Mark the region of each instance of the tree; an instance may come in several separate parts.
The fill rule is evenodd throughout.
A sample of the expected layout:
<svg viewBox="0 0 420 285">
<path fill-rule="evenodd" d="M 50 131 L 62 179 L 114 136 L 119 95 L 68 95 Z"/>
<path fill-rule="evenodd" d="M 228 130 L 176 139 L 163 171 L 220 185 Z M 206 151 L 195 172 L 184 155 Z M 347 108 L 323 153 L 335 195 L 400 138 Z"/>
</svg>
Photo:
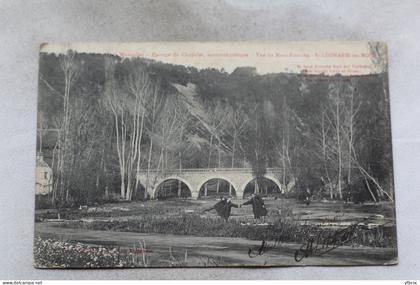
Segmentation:
<svg viewBox="0 0 420 285">
<path fill-rule="evenodd" d="M 55 149 L 56 159 L 53 192 L 53 199 L 55 204 L 58 199 L 61 204 L 67 202 L 69 198 L 69 192 L 68 188 L 69 180 L 69 175 L 72 159 L 71 155 L 72 141 L 71 143 L 70 133 L 71 111 L 70 100 L 71 90 L 79 72 L 79 67 L 75 60 L 75 53 L 70 50 L 60 59 L 60 67 L 64 77 L 64 91 L 62 95 L 63 100 L 62 107 L 62 115 L 57 119 L 59 120 L 58 127 L 58 137 Z"/>
<path fill-rule="evenodd" d="M 209 151 L 208 168 L 212 167 L 211 166 L 211 161 L 212 141 L 214 136 L 218 142 L 217 146 L 218 156 L 218 160 L 217 167 L 220 168 L 222 167 L 221 162 L 221 142 L 222 142 L 221 138 L 223 134 L 225 126 L 226 120 L 228 116 L 227 110 L 225 106 L 221 101 L 217 101 L 216 105 L 212 113 L 210 113 L 210 119 L 211 135 L 209 147 Z M 217 180 L 216 193 L 218 194 L 220 190 L 220 179 Z M 207 182 L 205 186 L 207 191 Z"/>
<path fill-rule="evenodd" d="M 158 124 L 157 135 L 159 139 L 160 152 L 159 156 L 157 169 L 164 175 L 166 174 L 168 170 L 175 168 L 177 166 L 172 166 L 172 161 L 170 161 L 170 152 L 176 149 L 177 145 L 176 142 L 181 126 L 179 119 L 180 115 L 176 107 L 176 94 L 172 94 L 167 96 L 159 116 L 158 119 Z"/>
<path fill-rule="evenodd" d="M 147 117 L 149 121 L 148 136 L 150 141 L 149 146 L 147 164 L 147 175 L 146 188 L 144 194 L 144 199 L 148 198 L 147 197 L 147 191 L 151 184 L 150 178 L 150 174 L 152 159 L 153 148 L 154 142 L 156 123 L 157 117 L 161 108 L 163 100 L 162 96 L 158 88 L 155 88 L 152 95 L 151 102 L 147 105 L 149 115 Z"/>
<path fill-rule="evenodd" d="M 208 164 L 208 168 L 212 167 L 211 166 L 211 159 L 213 143 L 213 138 L 216 138 L 218 145 L 217 147 L 218 151 L 218 161 L 217 166 L 221 168 L 221 137 L 223 133 L 223 128 L 227 118 L 227 112 L 224 105 L 221 101 L 217 101 L 215 105 L 210 112 L 208 110 L 209 120 L 209 124 L 210 138 L 209 145 Z"/>
<path fill-rule="evenodd" d="M 141 146 L 142 138 L 144 131 L 144 124 L 146 112 L 145 102 L 154 93 L 154 88 L 148 75 L 144 70 L 133 68 L 126 78 L 122 87 L 115 84 L 107 94 L 106 99 L 106 103 L 113 115 L 116 137 L 116 146 L 118 155 L 121 181 L 121 187 L 120 194 L 122 199 L 131 200 L 133 191 L 137 187 L 139 182 L 137 177 L 132 177 L 140 171 L 140 166 L 142 150 Z"/>
<path fill-rule="evenodd" d="M 192 120 L 192 119 L 184 105 L 182 101 L 177 94 L 176 101 L 176 105 L 175 107 L 178 114 L 178 122 L 180 130 L 179 132 L 179 136 L 176 140 L 177 143 L 179 164 L 179 171 L 181 174 L 183 167 L 183 161 L 182 157 L 183 155 L 183 151 L 185 148 L 185 146 L 189 146 L 188 141 L 184 141 L 184 136 L 185 134 L 188 130 L 188 125 Z M 182 184 L 180 180 L 178 180 L 178 197 L 182 196 L 181 195 L 181 190 Z"/>
<path fill-rule="evenodd" d="M 248 118 L 245 113 L 243 104 L 240 103 L 229 107 L 228 112 L 227 124 L 228 123 L 227 129 L 232 130 L 232 147 L 231 164 L 231 168 L 235 168 L 235 161 L 236 157 L 235 156 L 241 135 L 244 133 L 246 125 L 248 124 Z"/>
<path fill-rule="evenodd" d="M 264 174 L 266 173 L 268 163 L 273 150 L 272 144 L 273 140 L 268 120 L 264 117 L 263 105 L 261 102 L 257 102 L 256 106 L 252 113 L 250 113 L 250 118 L 246 133 L 249 139 L 244 144 L 245 151 L 247 156 L 247 160 L 250 162 L 255 180 L 255 193 L 259 193 L 259 189 L 262 183 Z"/>
<path fill-rule="evenodd" d="M 361 121 L 358 116 L 362 106 L 368 101 L 362 98 L 359 92 L 359 80 L 354 78 L 349 80 L 340 79 L 332 81 L 329 85 L 328 101 L 322 108 L 318 126 L 315 130 L 315 141 L 322 153 L 318 158 L 322 160 L 322 164 L 327 181 L 324 181 L 329 190 L 331 200 L 337 194 L 339 199 L 343 199 L 343 181 L 350 187 L 353 182 L 353 175 L 356 180 L 362 178 L 365 182 L 366 187 L 373 201 L 377 201 L 377 197 L 371 187 L 371 182 L 375 185 L 379 197 L 383 193 L 388 196 L 379 183 L 362 164 L 359 153 L 365 148 L 365 145 L 359 143 L 361 137 L 357 135 L 364 127 L 365 122 Z M 361 176 L 356 175 L 353 170 L 356 170 Z M 335 180 L 335 188 L 331 186 L 334 182 Z"/>
</svg>

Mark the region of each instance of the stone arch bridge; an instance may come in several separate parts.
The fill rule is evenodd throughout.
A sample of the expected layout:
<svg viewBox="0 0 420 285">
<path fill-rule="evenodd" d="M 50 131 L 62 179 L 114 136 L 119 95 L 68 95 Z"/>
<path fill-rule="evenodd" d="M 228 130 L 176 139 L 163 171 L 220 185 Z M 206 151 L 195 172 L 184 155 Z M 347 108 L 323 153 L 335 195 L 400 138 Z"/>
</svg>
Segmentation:
<svg viewBox="0 0 420 285">
<path fill-rule="evenodd" d="M 174 179 L 181 181 L 186 184 L 190 191 L 192 198 L 197 199 L 201 188 L 207 181 L 214 179 L 223 179 L 230 183 L 234 189 L 238 198 L 242 198 L 244 193 L 245 188 L 249 183 L 255 179 L 251 168 L 211 168 L 207 169 L 202 168 L 198 169 L 189 169 L 166 171 L 166 174 L 156 170 L 143 171 L 138 174 L 139 181 L 146 190 L 149 196 L 153 198 L 157 198 L 157 191 L 160 185 L 166 181 Z M 283 188 L 278 178 L 281 176 L 281 170 L 277 168 L 267 168 L 266 172 L 263 176 L 277 185 L 282 192 Z"/>
</svg>

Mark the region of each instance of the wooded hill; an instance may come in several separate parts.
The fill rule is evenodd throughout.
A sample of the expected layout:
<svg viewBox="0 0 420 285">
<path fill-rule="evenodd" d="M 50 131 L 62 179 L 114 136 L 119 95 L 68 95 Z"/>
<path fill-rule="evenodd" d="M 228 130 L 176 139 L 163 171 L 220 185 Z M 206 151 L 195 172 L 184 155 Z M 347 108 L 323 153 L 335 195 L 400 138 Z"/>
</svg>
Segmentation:
<svg viewBox="0 0 420 285">
<path fill-rule="evenodd" d="M 294 183 L 293 192 L 305 191 L 308 187 L 313 194 L 332 199 L 345 199 L 345 191 L 363 191 L 372 200 L 393 200 L 392 162 L 389 101 L 386 73 L 358 76 L 334 76 L 284 73 L 259 75 L 254 67 L 239 67 L 231 73 L 214 69 L 199 69 L 138 58 L 124 59 L 117 56 L 68 52 L 65 56 L 41 53 L 38 105 L 38 149 L 54 171 L 54 189 L 51 200 L 60 204 L 98 201 L 116 194 L 129 201 L 144 182 L 136 179 L 136 171 L 158 168 L 162 172 L 175 169 L 251 167 L 257 179 L 263 175 L 267 166 L 283 169 L 280 179 L 283 185 Z"/>
</svg>

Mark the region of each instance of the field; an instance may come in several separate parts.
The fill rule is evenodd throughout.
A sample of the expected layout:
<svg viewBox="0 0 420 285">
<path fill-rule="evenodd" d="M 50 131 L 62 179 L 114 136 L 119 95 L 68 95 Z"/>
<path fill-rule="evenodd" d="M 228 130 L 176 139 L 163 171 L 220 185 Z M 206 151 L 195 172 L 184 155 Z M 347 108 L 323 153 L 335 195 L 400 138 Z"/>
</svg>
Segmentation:
<svg viewBox="0 0 420 285">
<path fill-rule="evenodd" d="M 264 266 L 319 265 L 351 265 L 396 263 L 396 252 L 395 220 L 391 204 L 386 203 L 372 204 L 360 204 L 320 201 L 313 202 L 308 206 L 293 199 L 266 199 L 265 203 L 269 213 L 264 221 L 254 221 L 251 207 L 233 208 L 231 217 L 227 223 L 217 216 L 214 211 L 202 213 L 203 210 L 213 205 L 216 201 L 208 198 L 208 200 L 172 200 L 106 204 L 85 209 L 61 209 L 59 221 L 57 210 L 37 210 L 36 217 L 35 265 L 39 267 L 53 266 L 58 267 L 94 267 L 103 266 L 108 267 L 131 266 L 135 267 L 190 266 L 229 266 L 252 265 Z M 313 253 L 299 262 L 295 262 L 294 253 L 314 235 L 329 238 L 346 229 L 350 229 L 352 237 L 335 249 L 321 255 Z M 266 248 L 261 252 L 261 244 L 263 240 L 271 244 L 270 248 Z M 64 253 L 68 260 L 63 260 L 59 257 Z M 234 200 L 235 203 L 241 203 L 245 200 Z M 262 253 L 254 257 L 254 252 Z"/>
</svg>

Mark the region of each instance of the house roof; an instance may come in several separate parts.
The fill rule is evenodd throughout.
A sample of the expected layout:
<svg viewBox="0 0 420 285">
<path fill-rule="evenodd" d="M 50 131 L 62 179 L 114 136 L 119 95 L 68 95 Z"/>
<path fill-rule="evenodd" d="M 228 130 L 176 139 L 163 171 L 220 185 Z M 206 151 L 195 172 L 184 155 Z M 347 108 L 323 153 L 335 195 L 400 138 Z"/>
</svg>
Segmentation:
<svg viewBox="0 0 420 285">
<path fill-rule="evenodd" d="M 42 156 L 37 156 L 36 163 L 36 167 L 48 167 L 49 169 L 49 165 L 43 160 Z"/>
</svg>

